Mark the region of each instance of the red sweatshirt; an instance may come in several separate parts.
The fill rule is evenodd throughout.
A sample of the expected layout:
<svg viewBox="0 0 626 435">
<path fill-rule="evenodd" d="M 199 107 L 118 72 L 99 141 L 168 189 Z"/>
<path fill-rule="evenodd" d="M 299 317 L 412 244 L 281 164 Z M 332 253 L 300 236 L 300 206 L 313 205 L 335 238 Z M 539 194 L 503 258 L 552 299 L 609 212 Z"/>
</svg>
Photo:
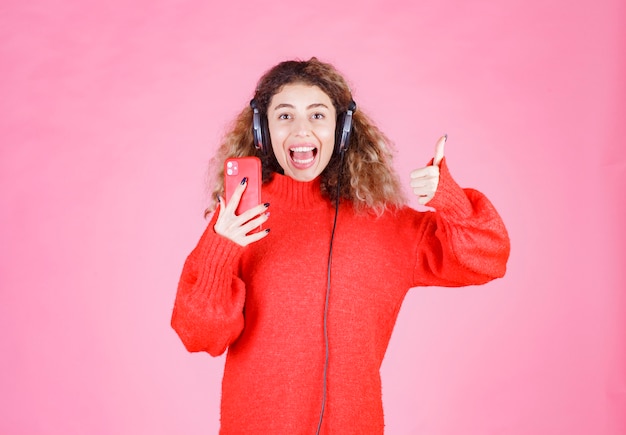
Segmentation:
<svg viewBox="0 0 626 435">
<path fill-rule="evenodd" d="M 271 182 L 263 186 L 263 202 L 270 202 L 270 220 L 264 225 L 272 230 L 267 237 L 244 248 L 216 234 L 213 229 L 215 214 L 197 245 L 185 262 L 173 310 L 172 325 L 189 351 L 205 351 L 215 356 L 228 350 L 222 386 L 221 434 L 315 434 L 321 409 L 325 352 L 323 325 L 329 247 L 335 205 L 320 194 L 320 181 L 300 182 L 277 174 Z M 322 434 L 381 434 L 384 430 L 380 369 L 403 298 L 412 286 L 459 286 L 485 283 L 504 274 L 509 252 L 509 241 L 505 227 L 491 203 L 478 191 L 460 188 L 450 176 L 444 160 L 437 193 L 430 203 L 438 212 L 419 212 L 407 207 L 387 212 L 380 217 L 367 213 L 356 213 L 349 202 L 341 203 L 334 241 L 328 321 L 329 361 L 327 376 L 327 398 Z"/>
</svg>

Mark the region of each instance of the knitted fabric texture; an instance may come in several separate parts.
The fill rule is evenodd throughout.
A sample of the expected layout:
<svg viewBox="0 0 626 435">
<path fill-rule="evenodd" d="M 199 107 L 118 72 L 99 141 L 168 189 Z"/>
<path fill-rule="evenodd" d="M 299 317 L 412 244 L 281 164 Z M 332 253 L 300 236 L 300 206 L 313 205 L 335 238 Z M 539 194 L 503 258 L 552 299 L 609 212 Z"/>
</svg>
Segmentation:
<svg viewBox="0 0 626 435">
<path fill-rule="evenodd" d="M 319 179 L 309 182 L 300 182 L 278 174 L 262 190 L 263 202 L 270 202 L 271 215 L 265 226 L 271 230 L 267 237 L 244 248 L 216 234 L 213 229 L 216 213 L 198 243 L 185 262 L 173 310 L 172 325 L 189 351 L 205 351 L 217 357 L 228 349 L 223 378 L 220 434 L 315 434 L 321 407 L 325 350 L 323 323 L 327 281 L 329 245 L 335 210 L 333 203 L 321 195 Z M 389 211 L 379 217 L 369 213 L 356 213 L 347 201 L 340 205 L 333 250 L 328 325 L 330 355 L 327 379 L 327 399 L 322 428 L 324 434 L 381 434 L 384 429 L 380 369 L 402 301 L 410 288 L 418 286 L 459 286 L 481 284 L 504 275 L 509 252 L 509 238 L 500 217 L 485 196 L 474 190 L 460 188 L 449 175 L 444 158 L 437 192 L 430 204 L 437 212 L 418 212 L 408 207 Z"/>
</svg>

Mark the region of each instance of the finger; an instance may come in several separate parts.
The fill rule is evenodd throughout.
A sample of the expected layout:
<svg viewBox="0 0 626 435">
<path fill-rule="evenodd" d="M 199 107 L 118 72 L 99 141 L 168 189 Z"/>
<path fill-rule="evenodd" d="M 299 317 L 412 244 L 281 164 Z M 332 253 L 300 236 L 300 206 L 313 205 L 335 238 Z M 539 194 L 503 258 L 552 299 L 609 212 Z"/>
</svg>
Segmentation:
<svg viewBox="0 0 626 435">
<path fill-rule="evenodd" d="M 425 195 L 418 198 L 418 203 L 421 205 L 425 205 L 432 199 L 434 195 Z"/>
<path fill-rule="evenodd" d="M 439 166 L 439 165 L 443 159 L 444 155 L 444 146 L 447 140 L 447 134 L 446 134 L 440 138 L 436 144 L 435 149 L 435 153 L 433 161 L 433 165 L 435 166 Z"/>
<path fill-rule="evenodd" d="M 225 200 L 223 196 L 219 195 L 217 198 L 219 206 L 218 209 L 218 222 L 225 214 L 226 204 Z"/>
<path fill-rule="evenodd" d="M 439 175 L 439 171 L 438 167 L 432 166 L 428 166 L 426 167 L 420 168 L 412 171 L 410 174 L 410 178 L 413 179 L 417 179 L 421 178 L 438 176 Z"/>
<path fill-rule="evenodd" d="M 239 184 L 235 189 L 232 194 L 230 199 L 226 205 L 230 211 L 234 213 L 238 206 L 245 190 L 247 186 L 247 177 L 244 177 Z"/>
<path fill-rule="evenodd" d="M 237 217 L 238 221 L 244 223 L 248 221 L 265 212 L 268 207 L 269 207 L 270 203 L 265 203 L 256 206 L 242 213 Z"/>
<path fill-rule="evenodd" d="M 435 192 L 437 184 L 438 179 L 430 179 L 418 182 L 411 182 L 410 186 L 415 194 L 418 195 L 422 193 L 426 193 Z"/>
<path fill-rule="evenodd" d="M 256 229 L 260 227 L 268 218 L 268 214 L 264 212 L 264 214 L 236 228 L 231 238 L 236 243 L 242 246 L 246 246 L 249 244 L 259 240 L 266 236 L 269 232 L 269 229 L 254 231 Z"/>
<path fill-rule="evenodd" d="M 245 236 L 245 246 L 248 244 L 255 242 L 265 237 L 269 234 L 270 230 L 267 229 Z"/>
<path fill-rule="evenodd" d="M 434 181 L 429 181 L 429 182 L 422 185 L 411 186 L 411 188 L 413 192 L 416 196 L 433 195 L 436 191 L 437 183 L 436 185 L 436 180 L 432 180 Z"/>
<path fill-rule="evenodd" d="M 240 227 L 241 234 L 246 235 L 246 236 L 254 230 L 258 228 L 267 221 L 269 217 L 268 213 L 265 213 L 247 222 Z"/>
</svg>

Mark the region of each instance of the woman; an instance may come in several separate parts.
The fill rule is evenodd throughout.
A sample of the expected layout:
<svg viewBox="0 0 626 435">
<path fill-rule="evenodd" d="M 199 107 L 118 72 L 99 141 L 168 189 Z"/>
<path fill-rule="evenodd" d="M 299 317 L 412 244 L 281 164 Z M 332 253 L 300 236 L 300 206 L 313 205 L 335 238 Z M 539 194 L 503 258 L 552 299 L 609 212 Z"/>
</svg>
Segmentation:
<svg viewBox="0 0 626 435">
<path fill-rule="evenodd" d="M 504 224 L 489 201 L 478 191 L 460 188 L 451 177 L 443 157 L 444 137 L 438 142 L 432 164 L 412 172 L 410 185 L 419 202 L 433 207 L 436 212 L 418 212 L 406 206 L 400 183 L 392 168 L 389 141 L 355 105 L 345 80 L 332 66 L 313 58 L 308 61 L 289 61 L 278 64 L 260 79 L 252 104 L 241 112 L 214 159 L 217 174 L 214 193 L 219 204 L 199 242 L 184 264 L 173 312 L 172 325 L 189 351 L 204 351 L 217 356 L 228 350 L 222 386 L 221 434 L 244 434 L 383 433 L 384 424 L 379 370 L 403 299 L 408 289 L 418 286 L 457 286 L 481 284 L 504 275 L 510 244 Z M 262 204 L 238 216 L 234 213 L 246 185 L 245 179 L 225 206 L 223 198 L 223 162 L 227 157 L 257 155 L 263 162 Z M 252 137 L 253 110 L 259 113 L 265 136 Z M 262 224 L 264 231 L 252 231 Z"/>
</svg>

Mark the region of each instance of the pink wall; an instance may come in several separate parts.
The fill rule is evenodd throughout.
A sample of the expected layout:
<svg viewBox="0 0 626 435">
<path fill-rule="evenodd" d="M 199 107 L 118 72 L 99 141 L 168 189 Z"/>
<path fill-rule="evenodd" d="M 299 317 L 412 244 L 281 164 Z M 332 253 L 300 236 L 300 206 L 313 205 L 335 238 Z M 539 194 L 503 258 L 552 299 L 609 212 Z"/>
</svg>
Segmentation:
<svg viewBox="0 0 626 435">
<path fill-rule="evenodd" d="M 398 145 L 398 169 L 404 176 L 430 159 L 437 136 L 449 133 L 446 155 L 457 181 L 488 193 L 508 224 L 513 248 L 507 277 L 485 286 L 461 289 L 426 288 L 411 291 L 402 310 L 383 369 L 388 434 L 480 435 L 491 434 L 617 435 L 626 433 L 626 296 L 625 258 L 626 116 L 626 13 L 623 0 L 363 2 L 316 1 L 307 7 L 278 2 L 252 7 L 240 0 L 217 6 L 201 1 L 80 2 L 35 0 L 2 4 L 0 17 L 0 434 L 205 434 L 217 431 L 222 358 L 188 354 L 168 324 L 181 265 L 203 230 L 205 165 L 227 123 L 250 98 L 259 74 L 279 60 L 315 55 L 333 63 L 351 79 L 356 100 Z"/>
</svg>

